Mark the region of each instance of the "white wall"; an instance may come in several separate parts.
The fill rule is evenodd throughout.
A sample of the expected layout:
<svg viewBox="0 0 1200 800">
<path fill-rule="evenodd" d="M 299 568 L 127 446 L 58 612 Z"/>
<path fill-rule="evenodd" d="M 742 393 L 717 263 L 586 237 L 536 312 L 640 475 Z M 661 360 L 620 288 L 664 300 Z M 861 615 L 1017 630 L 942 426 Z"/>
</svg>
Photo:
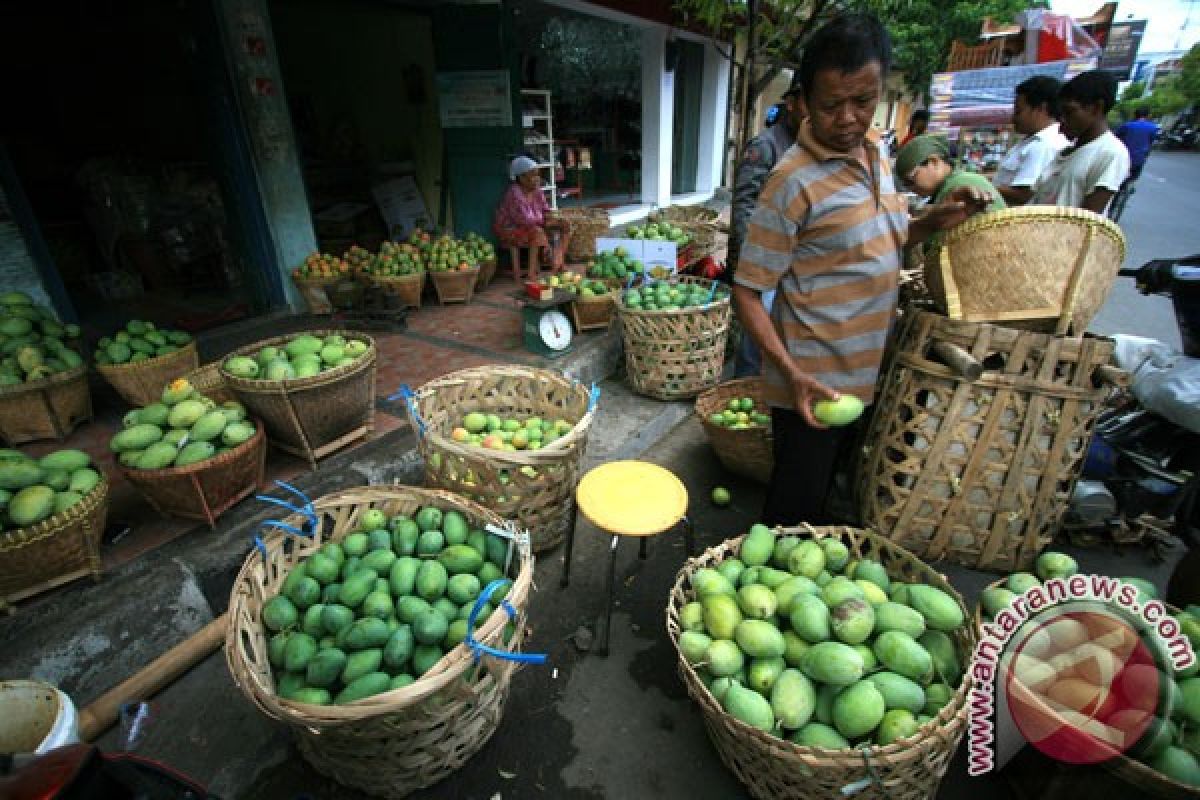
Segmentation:
<svg viewBox="0 0 1200 800">
<path fill-rule="evenodd" d="M 699 162 L 696 181 L 696 192 L 708 194 L 721 185 L 722 169 L 725 152 L 728 92 L 730 75 L 730 62 L 710 43 L 704 43 L 704 70 L 700 113 L 701 121 L 698 146 Z"/>
<path fill-rule="evenodd" d="M 664 70 L 666 32 L 660 25 L 642 29 L 642 203 L 664 207 L 670 205 L 673 136 L 674 74 Z"/>
</svg>

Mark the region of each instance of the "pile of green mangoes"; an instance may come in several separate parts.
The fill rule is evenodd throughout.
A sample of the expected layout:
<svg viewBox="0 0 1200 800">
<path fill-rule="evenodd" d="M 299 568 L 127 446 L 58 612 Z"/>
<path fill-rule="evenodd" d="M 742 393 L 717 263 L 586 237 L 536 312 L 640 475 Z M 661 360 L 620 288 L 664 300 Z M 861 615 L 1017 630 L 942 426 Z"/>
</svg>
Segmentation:
<svg viewBox="0 0 1200 800">
<path fill-rule="evenodd" d="M 170 354 L 191 342 L 192 336 L 185 331 L 157 329 L 154 323 L 135 319 L 128 322 L 123 330 L 118 331 L 110 337 L 105 337 L 99 340 L 94 355 L 97 364 L 103 365 L 133 363 Z"/>
<path fill-rule="evenodd" d="M 477 233 L 472 232 L 467 234 L 463 241 L 465 244 L 466 251 L 469 259 L 477 263 L 482 263 L 496 260 L 496 255 L 495 248 L 493 244 L 485 239 Z"/>
<path fill-rule="evenodd" d="M 681 246 L 691 240 L 689 234 L 667 220 L 661 220 L 657 222 L 649 222 L 644 225 L 631 225 L 626 228 L 626 237 L 633 239 L 638 239 L 664 241 L 669 241 Z"/>
<path fill-rule="evenodd" d="M 726 408 L 709 416 L 709 422 L 715 425 L 737 430 L 759 427 L 769 427 L 771 423 L 771 414 L 761 412 L 756 409 L 753 398 L 749 397 L 735 398 L 728 399 Z"/>
<path fill-rule="evenodd" d="M 892 580 L 883 564 L 871 559 L 853 559 L 848 546 L 836 537 L 812 538 L 778 534 L 757 523 L 742 540 L 737 557 L 696 571 L 690 579 L 695 598 L 680 609 L 679 650 L 727 713 L 747 724 L 803 746 L 842 749 L 868 744 L 885 745 L 914 735 L 951 700 L 963 676 L 963 660 L 954 635 L 966 622 L 956 598 L 932 586 Z"/>
<path fill-rule="evenodd" d="M 347 703 L 412 684 L 442 659 L 444 655 L 466 639 L 468 616 L 483 588 L 498 580 L 504 580 L 481 610 L 476 622 L 482 624 L 512 587 L 504 572 L 510 543 L 502 537 L 471 527 L 462 513 L 425 505 L 412 516 L 388 516 L 376 508 L 362 512 L 356 531 L 337 542 L 329 542 L 292 568 L 277 594 L 264 604 L 261 616 L 269 641 L 268 654 L 274 673 L 277 694 L 284 699 L 319 705 Z M 510 624 L 503 638 L 508 642 L 515 631 Z"/>
<path fill-rule="evenodd" d="M 65 340 L 78 337 L 81 331 L 77 325 L 59 323 L 48 309 L 33 303 L 31 298 L 23 292 L 10 291 L 0 294 L 0 387 L 42 380 L 54 374 L 76 368 L 83 364 L 81 356 L 65 344 Z"/>
<path fill-rule="evenodd" d="M 124 428 L 111 438 L 109 445 L 123 466 L 133 469 L 153 470 L 192 465 L 231 451 L 252 438 L 256 432 L 255 426 L 246 416 L 245 407 L 233 400 L 219 405 L 200 393 L 184 378 L 173 382 L 164 389 L 161 401 L 131 411 L 123 418 Z"/>
<path fill-rule="evenodd" d="M 1138 741 L 1126 751 L 1128 755 L 1172 779 L 1191 786 L 1200 787 L 1200 664 L 1200 660 L 1189 667 L 1173 674 L 1157 670 L 1158 704 L 1153 718 Z M 1096 676 L 1084 659 L 1072 659 L 1082 667 L 1066 669 L 1054 665 L 1058 656 L 1045 663 L 1034 654 L 1034 646 L 1024 646 L 1016 674 L 1033 689 L 1066 705 L 1075 698 L 1101 700 L 1126 685 L 1122 675 L 1111 684 L 1092 684 Z M 1034 573 L 1014 572 L 1002 582 L 985 589 L 980 598 L 984 617 L 991 620 L 1020 595 L 1052 579 L 1068 579 L 1079 571 L 1075 560 L 1066 554 L 1049 551 L 1041 554 L 1035 563 Z M 1056 644 L 1073 644 L 1064 640 L 1074 634 L 1080 647 L 1088 648 L 1091 659 L 1118 662 L 1104 652 L 1096 652 L 1101 647 L 1082 621 L 1061 618 L 1049 624 L 1056 627 Z M 1170 613 L 1195 650 L 1200 654 L 1200 606 L 1190 606 L 1185 610 Z M 1156 599 L 1157 591 L 1152 583 L 1143 579 L 1125 576 L 1118 579 L 1136 589 L 1136 602 L 1139 608 Z M 1151 637 L 1148 626 L 1139 622 L 1134 625 L 1141 640 L 1155 652 L 1161 648 L 1161 641 Z M 1097 710 L 1092 712 L 1101 722 L 1108 719 Z M 1117 714 L 1132 713 L 1118 709 Z M 1014 638 L 1023 636 L 1019 629 Z"/>
<path fill-rule="evenodd" d="M 303 333 L 291 339 L 282 346 L 265 346 L 253 357 L 239 355 L 231 357 L 224 362 L 222 369 L 239 378 L 253 380 L 283 381 L 308 377 L 352 363 L 368 352 L 369 346 L 367 342 L 357 339 L 347 339 L 339 334 L 331 334 L 322 338 L 309 333 Z"/>
<path fill-rule="evenodd" d="M 101 482 L 101 475 L 92 465 L 90 456 L 84 451 L 73 449 L 58 450 L 36 460 L 17 450 L 0 450 L 0 530 L 22 528 L 35 524 L 72 507 Z"/>
<path fill-rule="evenodd" d="M 708 287 L 700 283 L 677 283 L 665 281 L 660 281 L 635 288 L 626 289 L 620 296 L 622 304 L 629 309 L 646 311 L 661 310 L 673 310 L 702 307 L 728 297 L 729 289 L 719 285 L 713 293 Z"/>
<path fill-rule="evenodd" d="M 623 282 L 631 275 L 641 276 L 645 267 L 640 260 L 631 258 L 625 248 L 619 246 L 612 251 L 600 252 L 594 256 L 587 270 L 587 276 L 596 279 L 615 279 Z"/>
</svg>

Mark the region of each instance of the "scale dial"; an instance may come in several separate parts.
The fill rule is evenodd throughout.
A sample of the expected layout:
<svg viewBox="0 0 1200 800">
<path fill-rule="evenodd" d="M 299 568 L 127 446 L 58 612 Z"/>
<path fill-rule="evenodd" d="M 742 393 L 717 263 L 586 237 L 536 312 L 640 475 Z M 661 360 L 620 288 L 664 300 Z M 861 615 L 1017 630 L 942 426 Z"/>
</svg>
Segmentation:
<svg viewBox="0 0 1200 800">
<path fill-rule="evenodd" d="M 554 351 L 561 351 L 569 347 L 572 339 L 572 326 L 566 315 L 560 311 L 552 310 L 542 314 L 538 323 L 538 329 L 541 340 L 546 347 Z"/>
</svg>

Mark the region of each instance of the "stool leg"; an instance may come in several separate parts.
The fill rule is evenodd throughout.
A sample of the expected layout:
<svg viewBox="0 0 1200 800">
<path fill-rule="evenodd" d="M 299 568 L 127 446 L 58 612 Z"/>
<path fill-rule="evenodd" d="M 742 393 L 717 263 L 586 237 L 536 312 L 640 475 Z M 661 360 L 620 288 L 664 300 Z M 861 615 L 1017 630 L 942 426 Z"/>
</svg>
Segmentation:
<svg viewBox="0 0 1200 800">
<path fill-rule="evenodd" d="M 641 537 L 639 548 L 639 559 L 644 560 L 647 558 L 648 537 Z"/>
<path fill-rule="evenodd" d="M 577 508 L 572 508 L 570 520 L 568 528 L 563 569 L 560 584 L 560 588 L 566 588 L 569 583 L 569 576 L 577 518 Z"/>
<path fill-rule="evenodd" d="M 610 547 L 610 559 L 607 588 L 605 621 L 604 630 L 598 654 L 602 656 L 607 656 L 609 651 L 609 641 L 611 626 L 611 617 L 614 595 L 615 573 L 615 566 L 619 536 L 613 535 Z"/>
<path fill-rule="evenodd" d="M 682 519 L 682 523 L 684 530 L 686 547 L 688 555 L 691 556 L 695 554 L 694 527 L 691 518 L 685 515 Z"/>
</svg>

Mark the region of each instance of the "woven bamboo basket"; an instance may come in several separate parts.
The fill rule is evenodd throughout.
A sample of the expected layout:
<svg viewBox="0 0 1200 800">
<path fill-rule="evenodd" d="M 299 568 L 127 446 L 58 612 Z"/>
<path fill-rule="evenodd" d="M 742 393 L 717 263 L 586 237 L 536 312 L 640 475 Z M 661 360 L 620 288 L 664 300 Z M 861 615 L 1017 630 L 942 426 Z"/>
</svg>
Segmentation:
<svg viewBox="0 0 1200 800">
<path fill-rule="evenodd" d="M 198 367 L 199 363 L 198 353 L 194 342 L 188 342 L 185 346 L 169 354 L 132 363 L 99 365 L 95 368 L 128 404 L 139 407 L 160 401 L 163 388 L 173 380 Z"/>
<path fill-rule="evenodd" d="M 723 762 L 746 787 L 750 796 L 764 800 L 842 800 L 849 795 L 861 799 L 915 800 L 933 797 L 967 726 L 967 697 L 972 683 L 968 672 L 950 701 L 914 735 L 885 746 L 845 750 L 802 747 L 745 724 L 727 714 L 680 652 L 677 667 L 690 696 L 700 706 L 708 733 Z M 780 533 L 819 538 L 837 537 L 850 549 L 851 559 L 869 557 L 883 564 L 891 578 L 931 585 L 953 596 L 968 615 L 961 598 L 946 579 L 905 550 L 870 532 L 846 527 L 803 528 L 780 528 Z M 689 583 L 698 569 L 715 566 L 738 553 L 743 536 L 725 542 L 686 562 L 677 577 L 667 607 L 667 632 L 679 653 L 680 610 L 695 597 Z M 975 630 L 968 623 L 953 634 L 964 665 L 976 642 Z M 868 785 L 851 795 L 850 786 L 865 781 Z"/>
<path fill-rule="evenodd" d="M 443 305 L 456 302 L 469 303 L 472 299 L 479 274 L 481 269 L 477 266 L 467 270 L 441 271 L 432 271 L 430 275 L 439 303 Z"/>
<path fill-rule="evenodd" d="M 621 322 L 627 375 L 633 389 L 638 393 L 661 400 L 689 399 L 718 383 L 723 369 L 731 316 L 730 300 L 726 297 L 700 308 L 649 311 L 629 308 L 624 302 L 617 302 L 618 316 Z M 681 283 L 693 282 L 711 285 L 711 281 L 684 276 L 674 280 Z"/>
<path fill-rule="evenodd" d="M 420 309 L 422 293 L 425 285 L 427 272 L 422 271 L 406 275 L 392 276 L 368 276 L 372 285 L 386 293 L 397 297 L 406 308 Z"/>
<path fill-rule="evenodd" d="M 1173 779 L 1122 752 L 1098 764 L 1107 773 L 1113 775 L 1129 785 L 1129 796 L 1150 797 L 1162 800 L 1195 800 L 1200 797 L 1200 787 L 1189 786 Z M 1035 709 L 1045 717 L 1049 729 L 1068 725 L 1057 712 L 1043 702 L 1040 696 L 1026 688 L 1018 681 L 1013 681 L 1007 686 L 1019 693 L 1019 699 L 1026 710 Z M 984 612 L 981 602 L 974 609 L 973 621 L 977 634 L 977 639 L 983 636 Z M 1008 578 L 1002 578 L 988 585 L 984 590 L 1004 586 Z M 1087 774 L 1088 779 L 1095 777 L 1097 787 L 1112 779 Z M 1162 603 L 1171 614 L 1178 613 L 1179 609 L 1167 603 Z M 1100 790 L 1108 793 L 1109 785 Z"/>
<path fill-rule="evenodd" d="M 587 297 L 577 296 L 570 305 L 571 314 L 576 332 L 607 329 L 611 324 L 615 311 L 615 304 L 612 293 Z"/>
<path fill-rule="evenodd" d="M 574 491 L 580 475 L 580 465 L 594 413 L 587 388 L 553 371 L 518 366 L 492 365 L 449 373 L 416 389 L 409 410 L 425 465 L 427 484 L 468 496 L 504 518 L 515 520 L 530 532 L 534 553 L 550 549 L 563 540 L 574 515 Z M 562 419 L 578 421 L 569 432 L 538 450 L 494 450 L 453 441 L 451 433 L 469 411 L 512 417 L 538 416 L 546 420 Z"/>
<path fill-rule="evenodd" d="M 87 367 L 82 365 L 74 369 L 54 374 L 41 381 L 0 387 L 0 437 L 10 446 L 42 439 L 64 439 L 80 424 L 94 418 L 88 382 Z"/>
<path fill-rule="evenodd" d="M 339 330 L 316 330 L 307 332 L 321 338 L 335 333 L 367 342 L 368 351 L 349 364 L 308 377 L 283 381 L 253 380 L 236 377 L 221 367 L 221 375 L 238 400 L 246 407 L 248 415 L 263 422 L 269 440 L 276 447 L 307 460 L 312 468 L 316 468 L 317 460 L 369 434 L 373 428 L 377 351 L 373 339 L 364 333 Z M 251 356 L 267 345 L 282 346 L 295 335 L 269 338 L 241 348 L 230 355 Z"/>
<path fill-rule="evenodd" d="M 717 229 L 715 224 L 704 222 L 683 222 L 678 226 L 688 234 L 689 240 L 687 247 L 689 263 L 693 263 L 706 257 L 714 255 L 716 251 L 716 241 Z"/>
<path fill-rule="evenodd" d="M 1108 389 L 1094 385 L 1105 376 L 1114 345 L 1112 341 L 1090 337 L 1071 338 L 951 320 L 934 313 L 917 311 L 906 315 L 885 373 L 865 441 L 870 443 L 857 471 L 859 501 L 864 523 L 928 560 L 945 558 L 972 568 L 1002 571 L 1026 569 L 1057 531 L 1080 471 L 1096 418 Z M 968 357 L 979 375 L 974 380 L 944 363 L 946 349 Z"/>
<path fill-rule="evenodd" d="M 725 382 L 700 394 L 696 400 L 695 411 L 719 460 L 727 470 L 762 483 L 768 483 L 773 469 L 773 450 L 770 426 L 759 426 L 738 430 L 715 424 L 710 421 L 710 416 L 726 409 L 728 401 L 733 398 L 751 397 L 757 409 L 766 409 L 765 388 L 761 378 L 747 378 Z"/>
<path fill-rule="evenodd" d="M 236 400 L 236 397 L 226 382 L 219 363 L 215 362 L 200 367 L 182 376 L 198 391 L 218 404 L 223 402 Z"/>
<path fill-rule="evenodd" d="M 673 205 L 649 215 L 651 221 L 662 219 L 677 225 L 685 223 L 716 223 L 719 217 L 719 212 L 710 208 L 699 205 L 686 206 L 678 205 Z"/>
<path fill-rule="evenodd" d="M 431 504 L 463 513 L 471 527 L 504 524 L 495 514 L 459 496 L 440 491 L 403 486 L 351 488 L 313 502 L 319 521 L 313 538 L 303 540 L 275 531 L 263 535 L 267 558 L 254 551 L 246 560 L 231 593 L 225 655 L 234 682 L 261 711 L 291 728 L 302 754 L 318 771 L 340 783 L 379 797 L 400 798 L 439 781 L 467 762 L 497 730 L 504 711 L 516 663 L 488 658 L 475 661 L 466 645 L 459 645 L 411 685 L 344 705 L 317 706 L 284 700 L 276 696 L 261 617 L 261 606 L 278 591 L 290 567 L 317 550 L 325 541 L 338 541 L 356 529 L 359 516 L 370 507 L 390 514 L 413 514 L 421 506 Z M 525 617 L 532 585 L 533 564 L 527 543 L 521 546 L 513 563 L 517 574 L 507 600 L 517 611 L 516 634 L 506 647 L 501 641 L 508 618 L 501 607 L 479 624 L 474 637 L 483 644 L 518 651 L 525 633 Z M 287 522 L 300 527 L 305 518 L 294 514 Z"/>
<path fill-rule="evenodd" d="M 98 581 L 102 571 L 100 543 L 106 522 L 109 492 L 109 484 L 104 478 L 73 507 L 26 528 L 0 532 L 0 608 L 90 574 Z"/>
<path fill-rule="evenodd" d="M 570 238 L 567 245 L 566 258 L 572 262 L 580 262 L 590 260 L 596 253 L 596 240 L 608 232 L 611 226 L 611 220 L 607 210 L 596 208 L 575 208 L 571 209 L 559 209 L 557 215 L 570 225 Z"/>
<path fill-rule="evenodd" d="M 207 460 L 186 466 L 149 470 L 121 467 L 122 474 L 162 516 L 174 516 L 206 522 L 215 531 L 216 518 L 263 485 L 267 444 L 263 426 L 256 422 L 256 430 L 253 437 L 230 451 Z"/>
<path fill-rule="evenodd" d="M 1085 331 L 1107 296 L 1125 255 L 1125 238 L 1118 226 L 1104 217 L 1082 209 L 1047 206 L 1028 206 L 978 215 L 945 233 L 926 265 L 925 280 L 932 298 L 951 318 L 977 322 L 994 322 L 1063 334 Z"/>
<path fill-rule="evenodd" d="M 331 276 L 327 278 L 300 278 L 293 275 L 292 279 L 299 293 L 303 297 L 310 312 L 314 314 L 328 314 L 332 312 L 333 307 L 326 289 L 330 289 L 340 281 L 342 276 Z"/>
</svg>

